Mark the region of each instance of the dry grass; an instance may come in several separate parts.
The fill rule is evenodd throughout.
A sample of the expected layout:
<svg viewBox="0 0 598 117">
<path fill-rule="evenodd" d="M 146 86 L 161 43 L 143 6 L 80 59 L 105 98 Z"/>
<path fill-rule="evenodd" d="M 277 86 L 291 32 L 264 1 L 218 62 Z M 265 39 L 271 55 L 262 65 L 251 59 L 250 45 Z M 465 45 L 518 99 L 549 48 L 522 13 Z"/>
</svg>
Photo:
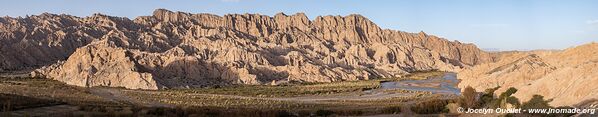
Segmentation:
<svg viewBox="0 0 598 117">
<path fill-rule="evenodd" d="M 397 79 L 400 80 L 421 80 L 431 78 L 436 78 L 441 77 L 447 72 L 441 71 L 422 71 L 418 72 L 414 72 L 403 77 Z"/>
<path fill-rule="evenodd" d="M 380 82 L 387 81 L 413 80 L 417 80 L 430 78 L 439 77 L 443 76 L 446 72 L 438 71 L 430 71 L 426 72 L 417 72 L 407 75 L 403 77 L 395 78 L 378 79 L 357 81 L 346 81 L 326 83 L 312 83 L 292 84 L 279 86 L 261 85 L 239 85 L 224 87 L 201 88 L 183 89 L 174 89 L 164 90 L 167 92 L 175 92 L 197 94 L 212 94 L 235 95 L 249 96 L 266 97 L 290 97 L 310 95 L 319 95 L 334 94 L 356 92 L 364 91 L 365 90 L 376 89 L 380 87 Z"/>
<path fill-rule="evenodd" d="M 51 100 L 49 100 L 36 98 L 23 96 L 11 94 L 8 94 L 0 93 L 0 104 L 2 107 L 0 111 L 9 111 L 27 108 L 39 107 L 46 106 L 61 104 L 63 103 Z"/>
<path fill-rule="evenodd" d="M 29 97 L 35 97 L 40 99 L 51 100 L 60 102 L 64 102 L 68 104 L 75 105 L 103 104 L 108 105 L 113 105 L 118 103 L 111 102 L 100 97 L 92 94 L 88 92 L 88 89 L 81 87 L 67 85 L 61 82 L 56 81 L 47 79 L 35 78 L 0 78 L 0 93 L 16 95 L 24 96 Z"/>
<path fill-rule="evenodd" d="M 280 86 L 251 86 L 243 85 L 215 88 L 175 89 L 156 91 L 152 91 L 117 89 L 125 95 L 132 99 L 141 102 L 153 102 L 173 105 L 177 108 L 151 108 L 111 101 L 90 93 L 88 88 L 65 85 L 64 83 L 46 79 L 27 78 L 23 79 L 13 78 L 0 78 L 0 93 L 33 97 L 38 97 L 44 100 L 49 100 L 78 106 L 80 110 L 72 113 L 76 116 L 186 116 L 218 116 L 222 115 L 233 116 L 302 116 L 325 115 L 367 115 L 400 113 L 401 108 L 407 104 L 433 98 L 447 98 L 429 92 L 402 90 L 385 90 L 384 93 L 405 94 L 409 96 L 370 100 L 343 100 L 321 101 L 307 101 L 283 100 L 292 97 L 326 96 L 333 95 L 355 95 L 362 94 L 364 90 L 375 89 L 379 88 L 382 81 L 392 81 L 410 79 L 423 79 L 444 74 L 444 72 L 421 72 L 398 78 L 379 79 L 360 81 L 347 81 L 327 83 L 314 83 L 292 84 Z"/>
<path fill-rule="evenodd" d="M 275 115 L 287 113 L 287 114 L 307 116 L 325 114 L 327 113 L 337 115 L 363 115 L 386 114 L 391 114 L 400 112 L 400 108 L 402 105 L 400 99 L 389 99 L 384 101 L 394 102 L 390 104 L 382 101 L 372 101 L 354 102 L 346 101 L 348 102 L 336 101 L 314 102 L 306 102 L 286 100 L 275 100 L 256 98 L 242 98 L 214 95 L 199 95 L 171 92 L 162 92 L 158 93 L 154 92 L 143 92 L 131 91 L 133 92 L 126 92 L 133 97 L 138 97 L 147 101 L 158 101 L 162 103 L 174 104 L 191 110 L 197 111 L 197 108 L 211 108 L 212 112 L 215 109 L 224 109 L 234 111 L 238 111 L 243 110 L 247 111 L 254 110 L 249 112 L 258 115 L 266 113 L 274 114 Z M 228 113 L 223 113 L 215 112 L 221 114 L 232 115 Z M 254 111 L 259 113 L 252 112 Z"/>
<path fill-rule="evenodd" d="M 239 85 L 227 87 L 215 88 L 205 88 L 183 89 L 173 89 L 163 91 L 165 92 L 177 92 L 181 93 L 202 94 L 213 94 L 236 95 L 248 96 L 267 97 L 290 97 L 308 95 L 313 95 L 334 94 L 352 92 L 359 92 L 364 90 L 375 89 L 381 86 L 378 80 L 369 80 L 367 81 L 348 81 L 344 82 L 322 83 L 300 84 L 287 85 L 279 86 L 255 85 Z"/>
</svg>

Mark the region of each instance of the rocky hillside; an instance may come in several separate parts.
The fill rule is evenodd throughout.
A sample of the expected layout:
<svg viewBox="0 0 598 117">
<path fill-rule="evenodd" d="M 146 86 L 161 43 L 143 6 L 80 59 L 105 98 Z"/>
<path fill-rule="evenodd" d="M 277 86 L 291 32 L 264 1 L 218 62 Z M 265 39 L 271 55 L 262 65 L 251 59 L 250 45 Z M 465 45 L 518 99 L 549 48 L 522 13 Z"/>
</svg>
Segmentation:
<svg viewBox="0 0 598 117">
<path fill-rule="evenodd" d="M 528 101 L 534 94 L 542 95 L 549 99 L 555 99 L 551 103 L 552 105 L 561 106 L 565 105 L 570 106 L 582 101 L 598 98 L 598 85 L 595 84 L 598 82 L 598 43 L 591 43 L 559 51 L 546 51 L 520 52 L 504 54 L 499 62 L 482 64 L 469 69 L 465 69 L 458 74 L 458 78 L 463 80 L 458 86 L 462 88 L 471 86 L 480 91 L 498 86 L 502 86 L 496 93 L 505 91 L 507 88 L 512 87 L 519 89 L 515 96 L 522 100 Z"/>
<path fill-rule="evenodd" d="M 33 76 L 50 78 L 79 86 L 102 86 L 123 87 L 135 89 L 151 89 L 193 87 L 215 85 L 242 84 L 277 84 L 283 82 L 328 82 L 348 80 L 361 80 L 375 78 L 397 77 L 414 71 L 437 70 L 452 71 L 493 60 L 490 54 L 482 51 L 472 44 L 465 44 L 455 41 L 451 41 L 423 33 L 411 33 L 382 29 L 366 18 L 360 15 L 338 16 L 319 16 L 312 20 L 302 13 L 287 15 L 280 13 L 272 17 L 258 14 L 232 14 L 221 16 L 206 14 L 194 14 L 157 9 L 152 16 L 142 16 L 131 20 L 127 18 L 115 17 L 99 14 L 83 18 L 66 15 L 44 14 L 21 18 L 4 17 L 0 19 L 0 70 L 7 71 L 34 69 Z"/>
</svg>

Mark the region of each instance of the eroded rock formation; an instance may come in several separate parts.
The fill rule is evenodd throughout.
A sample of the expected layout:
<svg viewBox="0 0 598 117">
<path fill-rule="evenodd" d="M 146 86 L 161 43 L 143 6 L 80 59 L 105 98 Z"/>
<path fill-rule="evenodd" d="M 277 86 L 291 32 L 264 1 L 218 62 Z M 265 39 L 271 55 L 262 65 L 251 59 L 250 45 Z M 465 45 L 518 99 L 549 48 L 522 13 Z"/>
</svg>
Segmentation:
<svg viewBox="0 0 598 117">
<path fill-rule="evenodd" d="M 498 62 L 482 64 L 462 71 L 458 74 L 458 78 L 463 80 L 458 86 L 462 88 L 471 86 L 477 90 L 482 91 L 488 88 L 492 88 L 498 86 L 502 87 L 496 93 L 504 92 L 508 88 L 512 86 L 520 90 L 513 95 L 523 101 L 527 101 L 534 95 L 541 95 L 549 99 L 553 99 L 550 105 L 557 106 L 571 106 L 585 100 L 598 99 L 598 85 L 595 84 L 598 82 L 598 43 L 592 43 L 570 48 L 560 51 L 545 51 L 519 52 L 504 54 Z"/>
<path fill-rule="evenodd" d="M 440 70 L 452 71 L 494 60 L 491 55 L 478 49 L 475 45 L 451 41 L 424 33 L 411 33 L 382 29 L 366 18 L 360 15 L 338 16 L 321 16 L 311 20 L 304 14 L 287 15 L 280 13 L 272 17 L 258 14 L 234 14 L 219 16 L 208 14 L 194 14 L 157 9 L 152 16 L 142 16 L 133 20 L 99 14 L 82 18 L 65 15 L 44 14 L 25 18 L 0 17 L 0 37 L 1 41 L 0 56 L 2 70 L 13 70 L 44 67 L 32 72 L 33 76 L 47 77 L 75 85 L 84 86 L 107 86 L 146 89 L 172 88 L 235 84 L 266 84 L 291 81 L 304 82 L 328 82 L 348 80 L 360 80 L 401 76 L 413 71 Z"/>
</svg>

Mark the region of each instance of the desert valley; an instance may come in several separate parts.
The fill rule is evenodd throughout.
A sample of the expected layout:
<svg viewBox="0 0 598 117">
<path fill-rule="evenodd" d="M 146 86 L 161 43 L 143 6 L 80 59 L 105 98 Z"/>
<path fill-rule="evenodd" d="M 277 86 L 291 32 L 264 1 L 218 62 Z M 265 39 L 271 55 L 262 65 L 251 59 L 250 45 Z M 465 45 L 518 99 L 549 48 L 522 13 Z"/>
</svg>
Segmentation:
<svg viewBox="0 0 598 117">
<path fill-rule="evenodd" d="M 80 17 L 64 14 L 45 13 L 26 17 L 0 17 L 0 92 L 1 116 L 410 116 L 414 115 L 433 116 L 479 116 L 475 113 L 463 113 L 459 108 L 591 108 L 598 108 L 598 66 L 598 43 L 593 42 L 561 50 L 509 51 L 487 52 L 473 44 L 450 40 L 422 32 L 408 32 L 381 28 L 364 16 L 357 14 L 342 16 L 318 16 L 310 20 L 305 13 L 289 14 L 279 13 L 273 16 L 254 14 L 229 14 L 220 16 L 206 13 L 189 13 L 157 9 L 149 16 L 141 16 L 133 19 L 102 14 Z M 487 116 L 596 116 L 588 113 L 548 114 L 527 113 L 504 114 L 495 113 Z"/>
</svg>

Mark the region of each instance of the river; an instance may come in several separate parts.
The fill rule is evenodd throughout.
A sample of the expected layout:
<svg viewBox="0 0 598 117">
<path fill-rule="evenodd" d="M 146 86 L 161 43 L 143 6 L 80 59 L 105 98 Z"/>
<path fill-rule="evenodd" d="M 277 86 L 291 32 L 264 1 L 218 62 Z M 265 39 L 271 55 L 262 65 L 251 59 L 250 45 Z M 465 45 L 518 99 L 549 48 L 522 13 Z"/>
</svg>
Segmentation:
<svg viewBox="0 0 598 117">
<path fill-rule="evenodd" d="M 442 77 L 430 78 L 422 80 L 408 80 L 394 81 L 382 82 L 381 85 L 381 89 L 400 89 L 416 91 L 426 91 L 431 92 L 435 94 L 453 94 L 460 95 L 460 90 L 457 86 L 459 82 L 455 73 L 452 73 L 448 72 L 450 73 L 445 73 Z"/>
</svg>

